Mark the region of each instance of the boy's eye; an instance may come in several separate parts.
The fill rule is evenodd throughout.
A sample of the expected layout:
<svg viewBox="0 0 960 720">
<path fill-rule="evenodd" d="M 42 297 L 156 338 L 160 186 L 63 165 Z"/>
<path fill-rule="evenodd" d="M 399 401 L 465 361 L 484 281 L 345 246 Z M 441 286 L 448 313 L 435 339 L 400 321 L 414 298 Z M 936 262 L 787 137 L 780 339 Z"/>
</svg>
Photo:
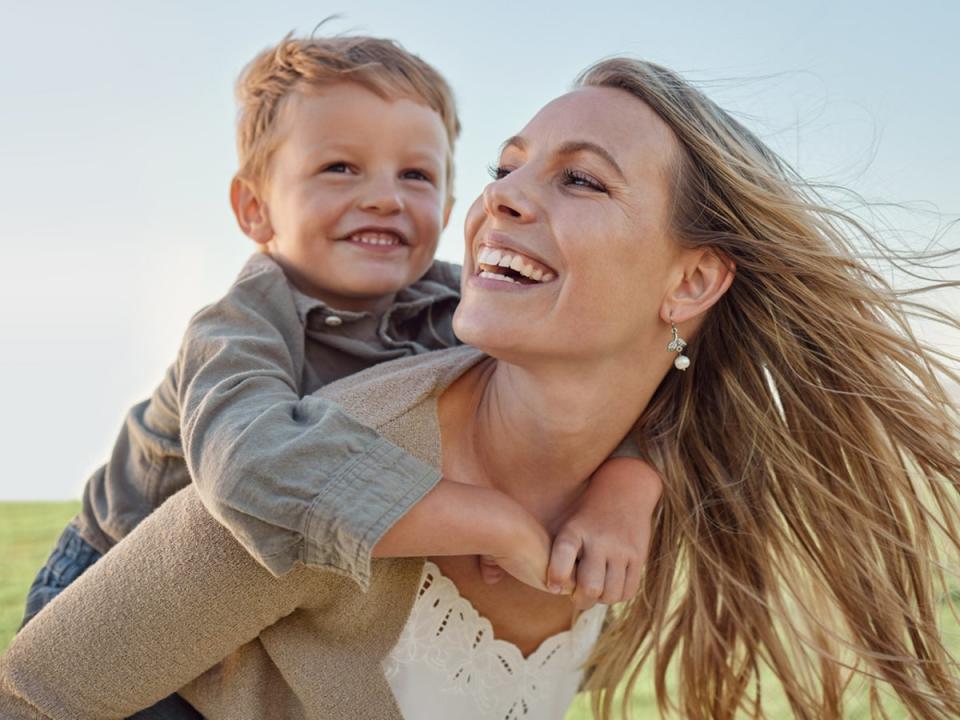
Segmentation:
<svg viewBox="0 0 960 720">
<path fill-rule="evenodd" d="M 429 182 L 433 182 L 432 176 L 425 171 L 417 169 L 411 169 L 401 172 L 401 178 Z"/>
<path fill-rule="evenodd" d="M 587 174 L 577 170 L 565 169 L 563 173 L 564 184 L 569 186 L 578 187 L 598 192 L 607 192 L 607 188 L 599 181 Z"/>
<path fill-rule="evenodd" d="M 350 168 L 347 163 L 343 162 L 337 162 L 324 165 L 321 172 L 346 173 L 350 172 Z"/>
</svg>

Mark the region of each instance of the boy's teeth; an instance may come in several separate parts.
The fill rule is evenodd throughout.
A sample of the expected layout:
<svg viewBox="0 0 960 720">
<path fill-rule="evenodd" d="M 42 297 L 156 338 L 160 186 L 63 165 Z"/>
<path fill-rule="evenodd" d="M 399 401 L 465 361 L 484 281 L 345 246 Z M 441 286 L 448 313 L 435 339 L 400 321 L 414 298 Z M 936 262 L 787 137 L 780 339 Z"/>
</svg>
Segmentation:
<svg viewBox="0 0 960 720">
<path fill-rule="evenodd" d="M 548 282 L 556 278 L 554 274 L 539 267 L 532 260 L 521 255 L 489 247 L 481 246 L 477 256 L 477 264 L 483 266 L 508 268 L 536 282 Z M 487 271 L 482 271 L 479 276 L 484 277 L 494 276 L 498 279 L 514 279 L 498 273 Z"/>
<path fill-rule="evenodd" d="M 356 242 L 373 245 L 400 245 L 400 239 L 398 236 L 391 233 L 367 232 L 361 232 L 350 236 L 350 240 Z"/>
</svg>

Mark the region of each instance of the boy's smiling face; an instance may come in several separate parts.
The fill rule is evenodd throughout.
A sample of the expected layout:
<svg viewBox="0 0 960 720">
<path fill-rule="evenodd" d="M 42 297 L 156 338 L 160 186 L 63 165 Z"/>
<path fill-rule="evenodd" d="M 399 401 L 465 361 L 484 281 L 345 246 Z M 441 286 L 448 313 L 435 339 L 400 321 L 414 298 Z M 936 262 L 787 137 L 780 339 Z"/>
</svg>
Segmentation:
<svg viewBox="0 0 960 720">
<path fill-rule="evenodd" d="M 441 116 L 427 106 L 405 98 L 385 99 L 356 83 L 341 83 L 303 93 L 296 93 L 287 99 L 278 122 L 279 141 L 270 161 L 267 176 L 259 192 L 246 180 L 235 179 L 231 197 L 237 218 L 246 233 L 266 247 L 298 289 L 337 308 L 348 310 L 378 310 L 390 302 L 394 293 L 418 279 L 430 265 L 449 212 L 447 165 L 449 145 Z"/>
</svg>

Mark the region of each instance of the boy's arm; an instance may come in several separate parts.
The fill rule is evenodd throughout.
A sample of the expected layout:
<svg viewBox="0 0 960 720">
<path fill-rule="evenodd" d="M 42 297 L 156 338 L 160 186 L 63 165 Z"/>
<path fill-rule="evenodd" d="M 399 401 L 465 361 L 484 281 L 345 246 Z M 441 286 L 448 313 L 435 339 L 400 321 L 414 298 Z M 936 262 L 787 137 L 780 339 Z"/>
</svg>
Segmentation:
<svg viewBox="0 0 960 720">
<path fill-rule="evenodd" d="M 176 402 L 175 364 L 166 373 L 164 379 L 149 398 L 132 407 L 127 413 L 113 446 L 108 461 L 89 477 L 83 489 L 81 511 L 75 521 L 84 539 L 103 554 L 124 537 L 168 496 L 189 483 L 189 475 L 183 463 L 178 412 Z"/>
<path fill-rule="evenodd" d="M 541 590 L 546 590 L 545 580 L 550 551 L 551 540 L 543 526 L 518 502 L 496 489 L 469 485 L 443 479 L 387 531 L 373 549 L 373 557 L 410 557 L 456 555 L 474 555 L 492 558 L 490 562 L 525 583 Z"/>
<path fill-rule="evenodd" d="M 554 539 L 548 573 L 548 586 L 574 592 L 573 602 L 581 609 L 587 609 L 599 601 L 610 604 L 630 599 L 637 593 L 648 551 L 654 513 L 662 493 L 662 480 L 654 468 L 637 457 L 610 457 L 594 473 L 587 488 L 562 524 Z"/>
<path fill-rule="evenodd" d="M 178 358 L 181 437 L 185 459 L 204 505 L 273 575 L 284 575 L 298 564 L 326 568 L 352 577 L 366 589 L 371 548 L 400 515 L 436 484 L 441 474 L 350 417 L 335 404 L 317 395 L 299 396 L 304 359 L 304 330 L 287 281 L 278 265 L 265 255 L 256 255 L 224 298 L 198 313 L 191 321 Z"/>
<path fill-rule="evenodd" d="M 437 469 L 417 460 L 319 395 L 299 397 L 298 379 L 302 374 L 304 331 L 284 275 L 270 259 L 258 255 L 224 299 L 194 316 L 181 349 L 179 364 L 182 447 L 188 466 L 204 504 L 269 571 L 280 576 L 299 564 L 330 569 L 351 577 L 365 590 L 374 545 L 377 557 L 483 553 L 497 555 L 506 569 L 529 583 L 543 588 L 549 542 L 545 531 L 522 507 L 503 493 L 442 480 Z M 471 508 L 471 519 L 462 519 L 463 508 Z M 488 519 L 486 523 L 474 522 L 478 512 Z M 501 534 L 489 531 L 495 525 L 505 529 Z M 413 508 L 405 522 L 396 522 Z"/>
</svg>

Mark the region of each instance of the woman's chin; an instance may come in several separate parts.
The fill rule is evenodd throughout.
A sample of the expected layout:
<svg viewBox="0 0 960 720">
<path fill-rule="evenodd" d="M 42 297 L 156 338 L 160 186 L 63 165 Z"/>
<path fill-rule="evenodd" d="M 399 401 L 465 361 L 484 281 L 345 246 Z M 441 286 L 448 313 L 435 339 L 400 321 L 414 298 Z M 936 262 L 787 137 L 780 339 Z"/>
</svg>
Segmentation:
<svg viewBox="0 0 960 720">
<path fill-rule="evenodd" d="M 529 337 L 513 326 L 514 324 L 500 314 L 496 315 L 488 311 L 472 312 L 461 304 L 455 312 L 453 320 L 453 330 L 459 340 L 478 349 L 491 356 L 500 359 L 505 359 L 507 355 L 512 355 L 523 350 L 523 346 L 529 346 Z M 527 347 L 528 352 L 532 348 Z"/>
<path fill-rule="evenodd" d="M 496 343 L 492 333 L 485 329 L 474 324 L 464 324 L 458 323 L 455 318 L 453 325 L 453 329 L 456 336 L 460 341 L 481 350 L 490 355 L 490 349 L 496 346 Z"/>
</svg>

